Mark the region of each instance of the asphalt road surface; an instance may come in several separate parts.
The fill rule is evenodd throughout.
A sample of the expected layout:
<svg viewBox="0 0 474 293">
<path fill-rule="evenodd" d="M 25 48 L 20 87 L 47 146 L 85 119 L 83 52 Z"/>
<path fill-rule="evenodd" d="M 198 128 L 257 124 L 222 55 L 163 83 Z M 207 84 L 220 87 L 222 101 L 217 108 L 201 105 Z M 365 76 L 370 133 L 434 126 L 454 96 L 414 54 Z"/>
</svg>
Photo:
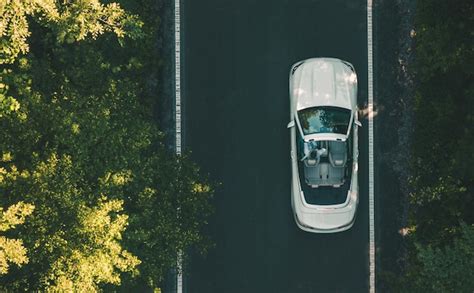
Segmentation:
<svg viewBox="0 0 474 293">
<path fill-rule="evenodd" d="M 361 108 L 367 103 L 367 44 L 366 1 L 276 0 L 193 0 L 182 3 L 183 35 L 183 85 L 185 132 L 184 142 L 188 150 L 192 150 L 192 156 L 213 179 L 222 183 L 215 197 L 215 213 L 210 222 L 208 231 L 216 246 L 204 257 L 194 256 L 186 273 L 185 292 L 368 292 L 368 191 L 367 124 L 364 119 L 359 139 L 360 148 L 359 167 L 360 200 L 356 223 L 350 231 L 334 234 L 313 234 L 300 231 L 294 222 L 290 204 L 290 183 L 289 132 L 286 128 L 289 118 L 288 76 L 291 65 L 300 60 L 317 56 L 336 57 L 351 62 L 357 70 L 359 85 L 358 103 Z"/>
</svg>

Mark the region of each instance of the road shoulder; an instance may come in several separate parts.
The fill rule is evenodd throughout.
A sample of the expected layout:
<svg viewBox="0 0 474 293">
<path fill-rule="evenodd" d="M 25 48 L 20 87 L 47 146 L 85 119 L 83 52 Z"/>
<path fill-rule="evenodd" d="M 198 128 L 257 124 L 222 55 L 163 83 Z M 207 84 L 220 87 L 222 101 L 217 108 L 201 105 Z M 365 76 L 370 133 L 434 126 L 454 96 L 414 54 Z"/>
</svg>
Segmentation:
<svg viewBox="0 0 474 293">
<path fill-rule="evenodd" d="M 375 174 L 376 211 L 377 263 L 377 289 L 382 292 L 390 291 L 392 282 L 403 270 L 406 251 L 402 234 L 407 222 L 408 195 L 410 191 L 408 183 L 409 175 L 409 161 L 413 114 L 412 109 L 414 96 L 413 91 L 413 77 L 409 70 L 413 60 L 413 40 L 411 34 L 416 1 L 388 0 L 376 1 L 375 14 L 374 42 L 375 58 L 375 102 L 377 115 L 375 119 L 375 135 L 377 139 L 375 146 L 376 161 Z"/>
</svg>

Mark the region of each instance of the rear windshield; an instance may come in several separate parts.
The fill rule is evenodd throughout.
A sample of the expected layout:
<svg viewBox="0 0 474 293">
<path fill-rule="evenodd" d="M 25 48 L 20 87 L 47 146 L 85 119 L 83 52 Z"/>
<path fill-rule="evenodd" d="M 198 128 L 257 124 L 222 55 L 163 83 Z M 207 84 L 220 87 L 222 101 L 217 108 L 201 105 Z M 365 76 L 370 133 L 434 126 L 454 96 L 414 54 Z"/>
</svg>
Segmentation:
<svg viewBox="0 0 474 293">
<path fill-rule="evenodd" d="M 298 111 L 298 116 L 304 135 L 319 133 L 331 133 L 346 134 L 349 126 L 351 115 L 351 111 L 347 109 L 336 107 L 325 106 L 323 107 L 318 107 L 308 108 Z"/>
</svg>

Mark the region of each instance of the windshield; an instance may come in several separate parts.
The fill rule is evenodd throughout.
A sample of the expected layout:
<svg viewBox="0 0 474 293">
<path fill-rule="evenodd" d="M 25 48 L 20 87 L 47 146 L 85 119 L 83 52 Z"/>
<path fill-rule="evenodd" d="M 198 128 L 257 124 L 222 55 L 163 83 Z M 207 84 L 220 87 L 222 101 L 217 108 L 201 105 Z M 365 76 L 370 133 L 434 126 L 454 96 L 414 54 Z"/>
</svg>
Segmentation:
<svg viewBox="0 0 474 293">
<path fill-rule="evenodd" d="M 304 135 L 319 133 L 330 133 L 347 134 L 348 127 L 350 122 L 351 115 L 351 111 L 347 109 L 336 107 L 324 106 L 326 107 L 318 107 L 308 108 L 298 111 L 298 117 L 300 121 L 301 126 Z"/>
</svg>

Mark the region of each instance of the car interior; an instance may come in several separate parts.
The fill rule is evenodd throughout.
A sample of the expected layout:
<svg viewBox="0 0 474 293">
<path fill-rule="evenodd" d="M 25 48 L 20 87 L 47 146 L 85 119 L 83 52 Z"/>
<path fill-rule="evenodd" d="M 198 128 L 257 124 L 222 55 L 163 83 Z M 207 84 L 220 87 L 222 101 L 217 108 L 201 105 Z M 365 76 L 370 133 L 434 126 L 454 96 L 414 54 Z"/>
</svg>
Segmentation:
<svg viewBox="0 0 474 293">
<path fill-rule="evenodd" d="M 304 150 L 305 156 L 302 160 L 304 164 L 304 174 L 306 183 L 313 188 L 324 186 L 340 187 L 345 181 L 345 169 L 348 160 L 347 143 L 346 141 L 313 141 L 304 144 Z"/>
</svg>

